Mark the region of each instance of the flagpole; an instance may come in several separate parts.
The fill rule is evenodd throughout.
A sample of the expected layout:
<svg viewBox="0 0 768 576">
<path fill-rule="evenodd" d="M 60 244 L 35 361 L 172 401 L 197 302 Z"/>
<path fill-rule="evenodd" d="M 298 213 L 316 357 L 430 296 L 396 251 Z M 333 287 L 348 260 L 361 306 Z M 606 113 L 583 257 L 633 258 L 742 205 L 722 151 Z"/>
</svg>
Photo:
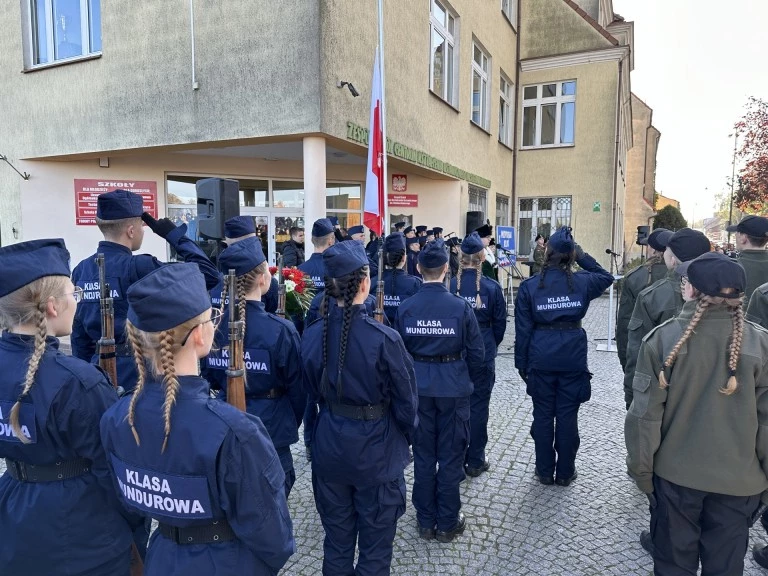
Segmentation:
<svg viewBox="0 0 768 576">
<path fill-rule="evenodd" d="M 383 0 L 378 0 L 378 24 L 379 46 L 379 59 L 381 86 L 381 125 L 383 145 L 382 161 L 382 175 L 384 184 L 383 213 L 383 217 L 382 236 L 386 236 L 389 231 L 388 190 L 389 190 L 387 152 L 386 106 L 385 89 L 384 42 L 384 23 Z"/>
</svg>

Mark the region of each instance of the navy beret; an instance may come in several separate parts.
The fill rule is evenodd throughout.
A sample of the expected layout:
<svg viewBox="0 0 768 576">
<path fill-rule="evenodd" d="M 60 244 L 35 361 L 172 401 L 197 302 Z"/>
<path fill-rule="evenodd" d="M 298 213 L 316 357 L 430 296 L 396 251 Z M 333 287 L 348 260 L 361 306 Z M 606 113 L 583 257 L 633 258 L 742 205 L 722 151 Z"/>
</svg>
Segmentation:
<svg viewBox="0 0 768 576">
<path fill-rule="evenodd" d="M 768 236 L 768 218 L 752 215 L 747 215 L 737 224 L 729 226 L 726 230 L 729 232 L 739 232 L 754 237 L 763 237 Z"/>
<path fill-rule="evenodd" d="M 702 255 L 711 251 L 711 246 L 710 242 L 702 232 L 688 228 L 684 228 L 674 233 L 668 242 L 667 246 L 681 263 L 693 260 Z"/>
<path fill-rule="evenodd" d="M 418 258 L 418 262 L 422 268 L 437 268 L 445 264 L 448 260 L 448 254 L 444 247 L 445 245 L 443 239 L 438 239 L 427 244 L 424 249 L 420 251 Z"/>
<path fill-rule="evenodd" d="M 407 226 L 403 231 L 404 234 L 407 234 L 413 231 L 413 227 L 411 226 Z"/>
<path fill-rule="evenodd" d="M 417 237 L 409 237 L 411 238 L 406 238 L 406 244 L 408 245 L 415 244 L 419 244 L 420 242 L 419 238 Z"/>
<path fill-rule="evenodd" d="M 239 238 L 247 235 L 256 233 L 253 216 L 236 216 L 225 221 L 225 230 L 224 234 L 226 238 Z"/>
<path fill-rule="evenodd" d="M 708 252 L 677 267 L 676 271 L 682 276 L 687 276 L 691 284 L 698 290 L 704 294 L 715 297 L 736 298 L 744 294 L 746 287 L 746 273 L 744 268 L 738 263 L 725 255 L 714 252 Z M 724 289 L 734 289 L 737 293 L 725 294 Z"/>
<path fill-rule="evenodd" d="M 119 189 L 114 191 L 99 195 L 97 201 L 97 218 L 105 221 L 118 220 L 130 218 L 141 217 L 143 213 L 143 200 L 141 196 L 132 192 L 125 190 Z"/>
<path fill-rule="evenodd" d="M 483 224 L 483 225 L 479 227 L 475 230 L 481 238 L 492 236 L 492 226 L 491 226 L 487 224 Z"/>
<path fill-rule="evenodd" d="M 48 276 L 63 276 L 70 277 L 71 273 L 69 265 L 70 255 L 65 245 L 64 240 L 60 239 L 39 239 L 19 243 L 0 248 L 0 297 L 5 296 L 40 278 Z"/>
<path fill-rule="evenodd" d="M 210 296 L 206 288 L 204 277 L 196 264 L 189 263 L 166 264 L 145 276 L 130 286 L 127 291 L 127 298 L 129 306 L 127 316 L 129 321 L 140 330 L 153 333 L 172 329 L 197 316 L 211 308 Z"/>
<path fill-rule="evenodd" d="M 465 254 L 474 254 L 484 250 L 485 247 L 481 238 L 477 232 L 472 232 L 471 234 L 465 237 L 461 244 L 461 251 Z"/>
<path fill-rule="evenodd" d="M 334 227 L 340 224 L 339 223 L 338 217 L 333 216 L 329 216 L 328 219 Z"/>
<path fill-rule="evenodd" d="M 449 247 L 453 247 L 460 246 L 461 242 L 459 238 L 453 237 L 452 237 L 448 239 L 447 238 L 446 243 Z"/>
<path fill-rule="evenodd" d="M 435 227 L 434 226 L 433 231 L 435 234 L 442 233 L 444 229 L 441 227 Z"/>
<path fill-rule="evenodd" d="M 422 232 L 426 232 L 428 228 L 428 226 L 424 225 L 418 225 L 420 226 L 416 226 L 416 232 L 418 233 Z"/>
<path fill-rule="evenodd" d="M 323 252 L 323 262 L 328 276 L 335 278 L 339 278 L 368 265 L 368 257 L 362 244 L 358 242 L 339 242 L 330 247 Z"/>
<path fill-rule="evenodd" d="M 234 269 L 237 276 L 242 276 L 254 269 L 266 260 L 262 248 L 261 241 L 255 237 L 250 237 L 233 244 L 222 251 L 219 256 L 219 266 L 222 271 L 226 273 L 229 269 Z"/>
<path fill-rule="evenodd" d="M 426 236 L 421 236 L 417 238 L 419 244 L 422 248 L 426 243 L 427 241 Z"/>
<path fill-rule="evenodd" d="M 669 240 L 675 233 L 664 228 L 658 228 L 653 230 L 649 236 L 647 242 L 655 251 L 663 252 L 666 248 Z"/>
<path fill-rule="evenodd" d="M 406 223 L 404 222 L 398 222 L 393 225 L 395 228 L 396 229 L 400 229 L 405 227 Z"/>
<path fill-rule="evenodd" d="M 434 235 L 434 231 L 433 229 L 429 229 L 426 231 L 426 235 L 428 236 L 432 236 Z"/>
<path fill-rule="evenodd" d="M 391 252 L 404 251 L 406 247 L 406 240 L 403 234 L 399 232 L 391 234 L 387 236 L 384 242 L 384 252 Z"/>
<path fill-rule="evenodd" d="M 359 234 L 364 232 L 364 227 L 361 225 L 357 225 L 349 228 L 347 232 L 348 232 L 349 237 L 355 234 Z"/>
<path fill-rule="evenodd" d="M 572 229 L 569 227 L 562 227 L 549 237 L 548 245 L 551 246 L 552 251 L 556 253 L 567 254 L 575 250 L 575 241 L 572 235 Z"/>
<path fill-rule="evenodd" d="M 333 233 L 333 226 L 331 222 L 328 218 L 323 218 L 315 221 L 313 225 L 311 235 L 316 238 L 323 237 L 329 235 Z"/>
</svg>

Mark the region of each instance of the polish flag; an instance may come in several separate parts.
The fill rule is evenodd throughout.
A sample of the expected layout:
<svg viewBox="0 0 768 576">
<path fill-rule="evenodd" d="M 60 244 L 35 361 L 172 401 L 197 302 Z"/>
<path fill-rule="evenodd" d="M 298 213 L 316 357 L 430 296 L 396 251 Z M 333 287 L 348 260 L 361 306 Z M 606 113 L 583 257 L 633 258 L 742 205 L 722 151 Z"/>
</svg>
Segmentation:
<svg viewBox="0 0 768 576">
<path fill-rule="evenodd" d="M 384 148 L 382 126 L 382 89 L 379 62 L 379 51 L 377 47 L 372 82 L 367 165 L 364 210 L 364 225 L 381 236 L 384 230 L 385 194 L 384 171 Z"/>
</svg>

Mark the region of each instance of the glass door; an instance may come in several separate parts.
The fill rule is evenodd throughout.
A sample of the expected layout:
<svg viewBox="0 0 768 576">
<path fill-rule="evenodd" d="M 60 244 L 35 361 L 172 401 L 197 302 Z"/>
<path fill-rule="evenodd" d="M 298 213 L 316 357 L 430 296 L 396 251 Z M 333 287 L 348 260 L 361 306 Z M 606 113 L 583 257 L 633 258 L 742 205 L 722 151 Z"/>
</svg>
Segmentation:
<svg viewBox="0 0 768 576">
<path fill-rule="evenodd" d="M 247 207 L 241 207 L 240 211 L 242 216 L 249 216 L 253 217 L 256 230 L 256 236 L 260 239 L 264 253 L 267 257 L 268 261 L 271 265 L 274 261 L 274 243 L 271 232 L 272 228 L 270 225 L 270 216 L 268 212 Z"/>
<path fill-rule="evenodd" d="M 284 244 L 291 240 L 290 231 L 292 227 L 300 228 L 304 228 L 304 216 L 300 213 L 276 213 L 272 212 L 271 216 L 272 236 L 272 250 L 270 253 L 270 263 L 275 266 L 275 255 L 278 253 L 282 254 Z M 309 236 L 305 233 L 305 242 L 309 240 Z"/>
</svg>

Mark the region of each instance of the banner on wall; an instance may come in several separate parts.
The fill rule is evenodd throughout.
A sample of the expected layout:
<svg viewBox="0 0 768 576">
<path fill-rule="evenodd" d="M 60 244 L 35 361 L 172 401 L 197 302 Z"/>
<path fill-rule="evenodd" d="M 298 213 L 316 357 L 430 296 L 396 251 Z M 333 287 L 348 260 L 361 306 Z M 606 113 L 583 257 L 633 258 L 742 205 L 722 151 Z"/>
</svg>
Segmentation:
<svg viewBox="0 0 768 576">
<path fill-rule="evenodd" d="M 76 225 L 96 225 L 97 201 L 99 195 L 119 189 L 128 190 L 142 196 L 143 200 L 143 210 L 148 213 L 154 218 L 158 218 L 157 201 L 157 183 L 152 181 L 106 180 L 90 179 L 74 179 L 76 217 Z"/>
<path fill-rule="evenodd" d="M 388 205 L 391 207 L 418 207 L 418 194 L 388 194 Z"/>
</svg>

